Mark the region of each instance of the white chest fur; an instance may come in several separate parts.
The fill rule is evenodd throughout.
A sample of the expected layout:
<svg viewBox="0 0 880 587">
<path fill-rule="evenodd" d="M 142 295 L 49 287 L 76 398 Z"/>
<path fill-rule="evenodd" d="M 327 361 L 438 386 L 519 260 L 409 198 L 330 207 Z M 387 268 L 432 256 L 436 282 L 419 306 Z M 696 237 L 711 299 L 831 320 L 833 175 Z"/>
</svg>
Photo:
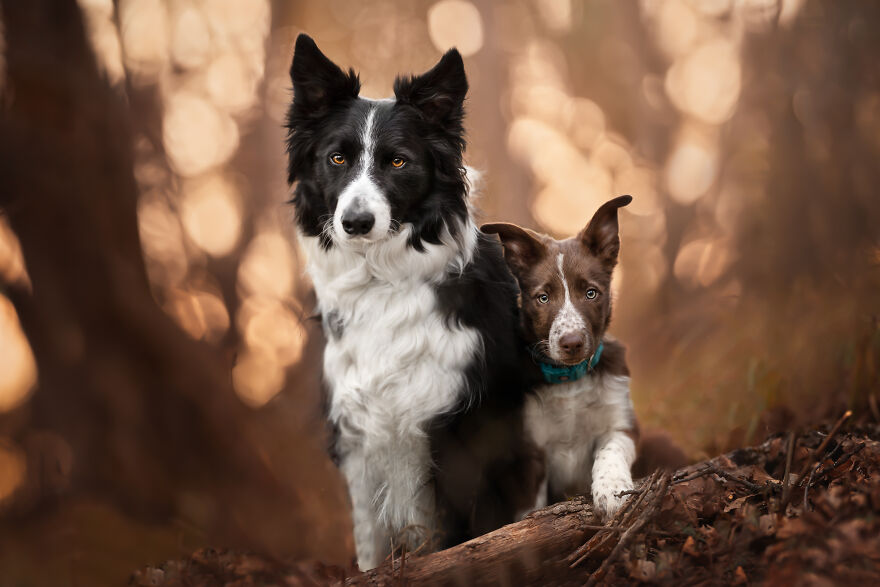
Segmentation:
<svg viewBox="0 0 880 587">
<path fill-rule="evenodd" d="M 535 442 L 545 453 L 549 486 L 557 491 L 581 493 L 591 489 L 597 509 L 608 511 L 615 510 L 620 501 L 614 497 L 617 492 L 631 488 L 630 468 L 635 456 L 635 446 L 626 432 L 633 428 L 634 415 L 629 393 L 629 376 L 588 376 L 570 383 L 550 384 L 538 388 L 536 395 L 527 401 L 525 413 L 526 430 Z"/>
<path fill-rule="evenodd" d="M 319 249 L 314 239 L 302 238 L 310 254 L 308 270 L 314 282 L 320 310 L 324 316 L 327 339 L 324 356 L 324 375 L 330 396 L 330 419 L 338 425 L 337 449 L 352 499 L 356 544 L 360 568 L 370 568 L 383 560 L 391 538 L 406 526 L 434 527 L 434 496 L 430 483 L 430 449 L 425 425 L 435 417 L 455 409 L 465 391 L 465 369 L 481 351 L 481 337 L 476 330 L 449 323 L 439 309 L 434 280 L 446 277 L 449 266 L 461 260 L 458 246 L 432 246 L 423 254 L 405 246 L 405 233 L 363 252 Z"/>
</svg>

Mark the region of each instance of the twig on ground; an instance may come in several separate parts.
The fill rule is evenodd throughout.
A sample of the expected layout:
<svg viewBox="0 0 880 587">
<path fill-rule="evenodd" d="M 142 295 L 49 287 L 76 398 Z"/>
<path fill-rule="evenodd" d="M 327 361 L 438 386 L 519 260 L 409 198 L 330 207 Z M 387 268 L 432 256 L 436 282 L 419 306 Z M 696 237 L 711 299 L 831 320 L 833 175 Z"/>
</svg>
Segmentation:
<svg viewBox="0 0 880 587">
<path fill-rule="evenodd" d="M 642 527 L 652 519 L 658 509 L 670 486 L 671 480 L 671 476 L 667 473 L 662 473 L 651 501 L 642 513 L 638 517 L 634 523 L 625 531 L 612 551 L 603 562 L 597 571 L 592 574 L 586 584 L 587 587 L 593 586 L 603 577 L 610 567 L 620 555 L 635 535 L 640 531 Z"/>
<path fill-rule="evenodd" d="M 814 484 L 822 479 L 848 461 L 855 455 L 865 448 L 866 444 L 863 442 L 856 445 L 851 449 L 845 452 L 828 467 L 820 467 L 817 472 L 815 480 L 812 480 Z"/>
<path fill-rule="evenodd" d="M 677 478 L 673 478 L 672 484 L 675 485 L 679 484 L 712 474 L 741 485 L 754 493 L 759 493 L 769 488 L 774 488 L 774 485 L 761 485 L 722 469 L 717 465 L 711 462 L 707 462 L 704 467 L 683 477 Z"/>
<path fill-rule="evenodd" d="M 749 480 L 733 474 L 720 468 L 716 465 L 710 463 L 707 467 L 708 472 L 741 485 L 754 493 L 759 493 L 764 491 L 765 489 L 774 487 L 771 485 L 760 485 Z"/>
<path fill-rule="evenodd" d="M 657 474 L 656 470 L 642 485 L 637 491 L 639 496 L 635 501 L 631 498 L 626 501 L 617 512 L 612 519 L 609 520 L 603 528 L 624 527 L 628 512 L 636 510 L 639 506 L 647 493 L 647 489 L 656 480 Z M 604 533 L 600 530 L 594 534 L 574 552 L 568 557 L 568 561 L 571 562 L 571 567 L 575 567 L 583 561 L 591 551 L 603 545 L 614 534 L 608 533 Z"/>
<path fill-rule="evenodd" d="M 803 486 L 809 472 L 820 464 L 824 459 L 825 450 L 846 421 L 852 416 L 852 410 L 847 410 L 838 420 L 831 429 L 826 437 L 814 452 L 812 459 L 808 459 L 798 474 L 797 487 Z M 784 512 L 787 506 L 793 498 L 793 492 L 790 492 L 787 499 L 783 499 L 780 504 L 780 509 Z M 805 490 L 804 499 L 806 504 L 806 492 Z"/>
<path fill-rule="evenodd" d="M 795 440 L 796 438 L 794 431 L 790 431 L 788 435 L 786 453 L 785 469 L 782 482 L 782 492 L 781 503 L 787 503 L 791 489 L 790 484 L 791 479 L 790 476 L 794 451 L 796 444 Z M 784 509 L 779 509 L 780 514 L 784 513 Z"/>
<path fill-rule="evenodd" d="M 805 514 L 809 509 L 808 496 L 809 490 L 813 483 L 814 475 L 819 468 L 819 464 L 815 464 L 817 465 L 811 470 L 808 481 L 804 488 L 803 499 L 803 504 L 802 509 Z"/>
<path fill-rule="evenodd" d="M 394 554 L 395 550 L 394 545 L 394 540 L 392 535 L 390 538 L 389 536 L 390 544 L 390 551 L 389 558 L 390 556 L 391 569 L 393 570 L 395 567 L 395 563 Z"/>
<path fill-rule="evenodd" d="M 407 554 L 407 550 L 406 543 L 403 544 L 401 556 L 400 581 L 401 586 L 405 586 L 406 582 L 405 574 L 406 566 Z"/>
<path fill-rule="evenodd" d="M 804 489 L 803 508 L 805 512 L 808 511 L 808 493 L 811 487 L 843 464 L 848 461 L 865 447 L 865 443 L 860 443 L 848 451 L 843 454 L 828 467 L 821 466 L 818 462 L 811 472 L 808 482 Z"/>
<path fill-rule="evenodd" d="M 706 466 L 698 470 L 686 475 L 682 477 L 673 477 L 672 485 L 675 485 L 708 475 L 711 471 L 708 463 Z"/>
<path fill-rule="evenodd" d="M 611 532 L 623 532 L 624 528 L 617 526 L 608 526 L 588 524 L 581 525 L 581 527 L 588 530 L 595 530 L 598 532 L 604 531 Z"/>
<path fill-rule="evenodd" d="M 803 485 L 803 481 L 807 474 L 813 466 L 814 462 L 820 463 L 824 458 L 824 454 L 827 447 L 831 441 L 836 435 L 843 425 L 852 415 L 852 410 L 847 410 L 835 424 L 826 437 L 819 446 L 814 453 L 814 460 L 806 462 L 799 475 L 798 483 Z"/>
<path fill-rule="evenodd" d="M 605 528 L 615 527 L 622 528 L 627 527 L 638 512 L 641 504 L 661 474 L 660 470 L 655 470 L 653 474 L 641 485 L 639 497 L 634 502 L 632 497 L 625 503 Z M 609 540 L 613 533 L 607 533 L 601 534 L 597 532 L 586 542 L 566 559 L 571 563 L 569 568 L 574 568 L 587 558 L 591 552 L 601 547 Z"/>
</svg>

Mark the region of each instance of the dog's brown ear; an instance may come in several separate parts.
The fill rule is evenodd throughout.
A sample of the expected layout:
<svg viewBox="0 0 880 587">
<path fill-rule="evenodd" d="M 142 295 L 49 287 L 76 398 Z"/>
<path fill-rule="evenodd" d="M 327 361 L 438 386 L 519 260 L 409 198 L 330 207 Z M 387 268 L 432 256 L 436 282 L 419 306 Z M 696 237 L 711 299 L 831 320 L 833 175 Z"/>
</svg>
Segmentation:
<svg viewBox="0 0 880 587">
<path fill-rule="evenodd" d="M 631 195 L 623 195 L 608 201 L 599 208 L 587 226 L 578 236 L 583 245 L 591 252 L 613 267 L 617 260 L 620 246 L 618 216 L 618 209 L 629 204 L 632 200 Z"/>
<path fill-rule="evenodd" d="M 504 250 L 505 259 L 513 272 L 518 275 L 539 262 L 546 253 L 546 248 L 538 235 L 533 232 L 513 224 L 505 223 L 491 223 L 480 226 L 483 233 L 490 234 L 496 234 L 500 237 Z"/>
</svg>

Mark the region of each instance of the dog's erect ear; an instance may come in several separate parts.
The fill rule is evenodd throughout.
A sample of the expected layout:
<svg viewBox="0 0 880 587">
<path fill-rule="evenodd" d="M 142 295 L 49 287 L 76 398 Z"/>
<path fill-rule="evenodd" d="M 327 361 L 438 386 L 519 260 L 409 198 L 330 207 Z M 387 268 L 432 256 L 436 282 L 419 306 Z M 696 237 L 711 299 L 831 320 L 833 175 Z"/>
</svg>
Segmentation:
<svg viewBox="0 0 880 587">
<path fill-rule="evenodd" d="M 504 250 L 505 259 L 514 274 L 520 275 L 540 261 L 546 254 L 546 248 L 539 236 L 531 231 L 510 223 L 492 223 L 481 225 L 481 231 L 487 234 L 496 234 L 500 237 Z"/>
<path fill-rule="evenodd" d="M 463 102 L 468 89 L 468 84 L 461 55 L 455 48 L 447 51 L 434 67 L 422 75 L 397 78 L 394 85 L 394 92 L 398 103 L 408 104 L 417 108 L 428 121 L 439 124 L 460 121 L 463 116 Z"/>
<path fill-rule="evenodd" d="M 360 90 L 360 82 L 353 69 L 346 73 L 323 54 L 318 48 L 312 38 L 302 33 L 297 38 L 290 73 L 293 84 L 294 94 L 293 112 L 295 116 L 301 116 L 307 118 L 317 118 L 322 116 L 336 103 L 356 98 Z"/>
<path fill-rule="evenodd" d="M 632 200 L 632 196 L 624 195 L 611 200 L 602 205 L 597 211 L 586 228 L 578 235 L 578 239 L 591 253 L 601 258 L 612 266 L 616 263 L 620 246 L 618 216 L 618 209 L 629 204 Z"/>
</svg>

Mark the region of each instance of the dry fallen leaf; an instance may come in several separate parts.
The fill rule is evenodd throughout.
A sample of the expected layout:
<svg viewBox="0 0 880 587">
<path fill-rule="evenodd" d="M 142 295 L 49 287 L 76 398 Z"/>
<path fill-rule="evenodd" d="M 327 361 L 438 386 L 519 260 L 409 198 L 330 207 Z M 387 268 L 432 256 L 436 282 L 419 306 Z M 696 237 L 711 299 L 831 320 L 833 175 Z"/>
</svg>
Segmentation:
<svg viewBox="0 0 880 587">
<path fill-rule="evenodd" d="M 653 581 L 656 575 L 656 566 L 654 562 L 645 560 L 634 560 L 630 567 L 630 577 L 637 580 L 646 582 Z"/>
<path fill-rule="evenodd" d="M 688 536 L 682 548 L 683 553 L 693 557 L 699 557 L 700 555 L 696 548 L 696 542 L 692 536 Z"/>
</svg>

